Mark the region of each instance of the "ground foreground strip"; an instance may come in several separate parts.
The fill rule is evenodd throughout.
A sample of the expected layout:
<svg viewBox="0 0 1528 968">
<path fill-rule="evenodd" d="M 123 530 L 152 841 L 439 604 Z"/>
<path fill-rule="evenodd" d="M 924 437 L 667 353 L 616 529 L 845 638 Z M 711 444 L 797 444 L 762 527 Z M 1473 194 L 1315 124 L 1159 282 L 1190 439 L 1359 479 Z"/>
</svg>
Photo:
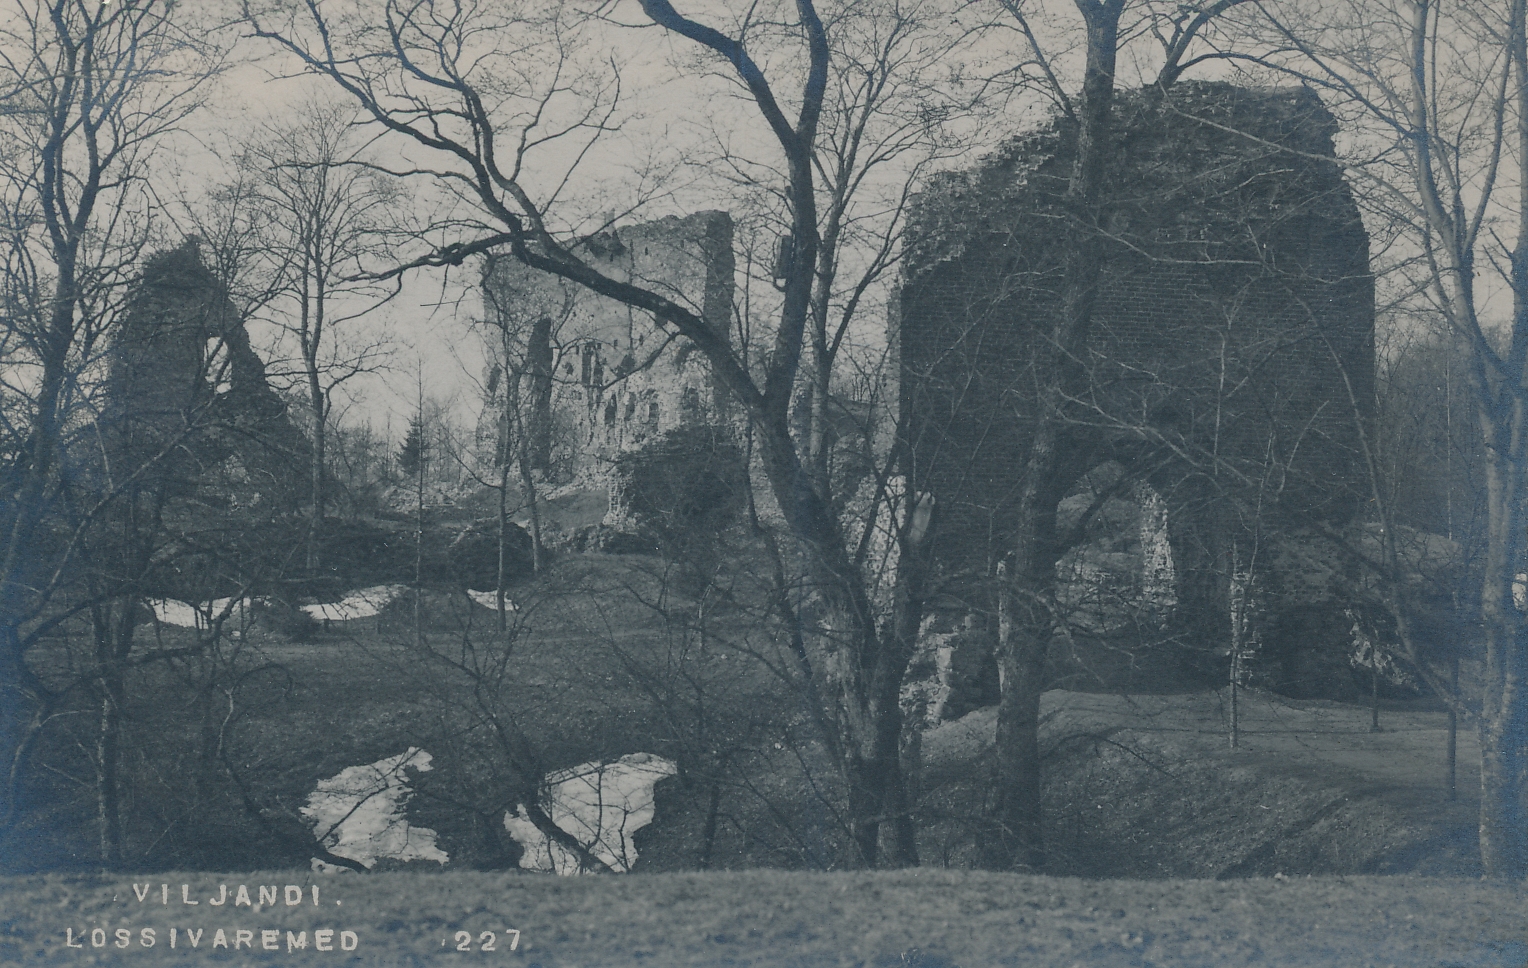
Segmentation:
<svg viewBox="0 0 1528 968">
<path fill-rule="evenodd" d="M 113 877 L 57 874 L 0 878 L 0 964 L 270 964 L 608 966 L 1052 966 L 1084 965 L 1261 966 L 1508 966 L 1528 962 L 1528 926 L 1522 889 L 1487 882 L 1403 877 L 1265 879 L 1234 881 L 1095 881 L 926 869 L 905 872 L 829 873 L 752 872 L 560 877 L 519 873 L 397 871 L 368 875 L 313 876 L 304 871 L 223 874 L 183 873 Z M 252 940 L 238 950 L 208 947 L 220 927 L 232 946 L 241 928 Z M 289 952 L 287 933 L 307 938 L 308 948 Z M 186 929 L 201 930 L 199 949 L 187 950 Z M 354 951 L 340 951 L 343 931 L 353 932 Z M 315 951 L 314 939 L 325 930 L 329 951 Z M 259 906 L 261 885 L 278 901 Z M 144 929 L 153 929 L 154 948 L 143 947 Z M 507 951 L 513 929 L 520 931 L 517 951 Z M 236 904 L 241 884 L 254 905 Z M 227 886 L 225 906 L 208 906 Z M 177 928 L 177 949 L 167 947 L 171 927 Z M 67 947 L 66 928 L 80 948 Z"/>
</svg>

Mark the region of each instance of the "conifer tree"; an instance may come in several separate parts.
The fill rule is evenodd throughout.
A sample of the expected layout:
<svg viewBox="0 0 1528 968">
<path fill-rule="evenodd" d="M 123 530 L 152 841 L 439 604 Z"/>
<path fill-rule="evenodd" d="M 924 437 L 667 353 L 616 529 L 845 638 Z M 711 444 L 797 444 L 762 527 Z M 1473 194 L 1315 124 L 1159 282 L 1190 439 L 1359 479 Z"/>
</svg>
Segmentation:
<svg viewBox="0 0 1528 968">
<path fill-rule="evenodd" d="M 415 476 L 428 459 L 428 446 L 422 416 L 416 414 L 411 420 L 407 434 L 398 454 L 399 470 L 411 477 Z"/>
</svg>

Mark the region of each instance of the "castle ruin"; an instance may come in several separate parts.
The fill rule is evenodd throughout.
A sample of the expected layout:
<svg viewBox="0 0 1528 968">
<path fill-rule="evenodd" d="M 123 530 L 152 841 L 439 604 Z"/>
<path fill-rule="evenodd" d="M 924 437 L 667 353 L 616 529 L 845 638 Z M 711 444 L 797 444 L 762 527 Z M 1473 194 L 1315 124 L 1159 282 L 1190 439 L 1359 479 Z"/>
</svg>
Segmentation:
<svg viewBox="0 0 1528 968">
<path fill-rule="evenodd" d="M 1365 493 L 1358 424 L 1372 409 L 1374 306 L 1367 234 L 1334 155 L 1335 120 L 1309 89 L 1245 89 L 1217 83 L 1183 83 L 1170 89 L 1123 93 L 1117 98 L 1112 174 L 1101 232 L 1105 255 L 1086 360 L 1087 390 L 1070 404 L 1065 444 L 1074 455 L 1072 504 L 1145 484 L 1164 499 L 1180 602 L 1197 603 L 1218 630 L 1224 625 L 1225 577 L 1265 531 L 1298 529 L 1300 521 L 1342 525 L 1354 515 Z M 1076 139 L 1070 124 L 1060 120 L 1010 143 L 971 170 L 947 176 L 925 194 L 912 221 L 895 345 L 900 354 L 904 429 L 911 486 L 937 495 L 942 516 L 936 553 L 945 571 L 990 577 L 1010 547 L 1036 400 L 1033 349 L 1061 306 L 1064 199 Z"/>
<path fill-rule="evenodd" d="M 502 256 L 490 258 L 484 269 L 483 290 L 490 362 L 483 413 L 478 429 L 479 453 L 497 461 L 513 440 L 521 439 L 534 473 L 549 485 L 611 485 L 612 462 L 679 428 L 726 422 L 727 402 L 704 360 L 687 342 L 667 332 L 648 314 Z M 581 241 L 574 251 L 592 267 L 614 279 L 648 287 L 690 308 L 723 334 L 730 332 L 734 281 L 733 230 L 729 214 L 709 211 L 612 229 Z M 620 495 L 612 491 L 612 511 L 619 514 Z"/>
</svg>

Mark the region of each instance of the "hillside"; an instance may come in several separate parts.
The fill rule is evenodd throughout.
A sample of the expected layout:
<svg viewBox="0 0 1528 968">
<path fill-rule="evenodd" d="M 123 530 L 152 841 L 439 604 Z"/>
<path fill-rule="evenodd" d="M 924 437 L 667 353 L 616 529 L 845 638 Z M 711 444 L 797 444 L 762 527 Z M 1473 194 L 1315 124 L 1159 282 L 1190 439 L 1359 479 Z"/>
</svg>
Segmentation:
<svg viewBox="0 0 1528 968">
<path fill-rule="evenodd" d="M 1240 749 L 1228 748 L 1223 692 L 1126 697 L 1055 691 L 1045 696 L 1053 870 L 1096 877 L 1004 875 L 938 867 L 964 863 L 962 818 L 948 811 L 984 773 L 996 710 L 983 709 L 925 734 L 924 809 L 931 820 L 919 871 L 821 874 L 772 870 L 656 873 L 683 856 L 691 813 L 678 786 L 661 786 L 655 823 L 643 833 L 643 857 L 632 875 L 575 878 L 444 868 L 319 876 L 306 871 L 16 876 L 0 881 L 0 964 L 201 965 L 205 963 L 407 965 L 446 963 L 540 966 L 919 966 L 933 968 L 1015 965 L 1173 966 L 1519 966 L 1528 961 L 1522 889 L 1460 876 L 1473 871 L 1474 740 L 1468 728 L 1460 731 L 1458 801 L 1443 798 L 1443 713 L 1395 705 L 1382 711 L 1382 732 L 1371 732 L 1365 706 L 1243 693 Z M 258 907 L 259 885 L 284 891 L 289 884 L 301 889 L 301 904 Z M 325 927 L 335 951 L 287 950 L 286 931 L 303 932 L 310 946 Z M 211 946 L 220 927 L 230 947 L 250 932 L 239 952 Z M 256 903 L 246 908 L 232 900 L 242 883 Z M 207 906 L 226 883 L 230 907 Z M 339 951 L 342 931 L 353 931 L 354 952 Z M 511 929 L 521 932 L 517 951 L 504 951 Z M 128 950 L 115 948 L 117 929 L 128 929 Z M 186 951 L 186 930 L 199 932 L 197 949 Z M 277 930 L 268 953 L 261 930 Z M 308 903 L 315 884 L 323 904 Z"/>
<path fill-rule="evenodd" d="M 1292 700 L 1265 692 L 1242 690 L 1239 749 L 1229 748 L 1227 691 L 1168 695 L 1118 696 L 1059 691 L 1045 693 L 1043 708 L 1051 869 L 1075 875 L 1111 877 L 1229 877 L 1283 874 L 1423 873 L 1456 876 L 1479 875 L 1474 841 L 1478 798 L 1478 744 L 1469 724 L 1458 730 L 1457 800 L 1446 799 L 1446 714 L 1412 704 L 1393 704 L 1381 713 L 1381 732 L 1371 732 L 1368 707 L 1321 700 Z M 924 734 L 926 810 L 950 810 L 929 837 L 930 848 L 949 843 L 951 863 L 963 861 L 958 804 L 970 802 L 994 734 L 996 709 L 983 709 Z"/>
</svg>

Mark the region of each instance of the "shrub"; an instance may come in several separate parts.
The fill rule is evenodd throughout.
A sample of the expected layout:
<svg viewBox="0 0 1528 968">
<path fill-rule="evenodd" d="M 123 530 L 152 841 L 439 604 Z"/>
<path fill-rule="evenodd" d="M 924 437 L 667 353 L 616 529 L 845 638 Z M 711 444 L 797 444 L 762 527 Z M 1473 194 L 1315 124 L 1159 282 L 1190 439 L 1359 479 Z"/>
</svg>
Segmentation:
<svg viewBox="0 0 1528 968">
<path fill-rule="evenodd" d="M 710 423 L 673 429 L 638 450 L 615 459 L 615 473 L 623 511 L 638 530 L 652 535 L 663 554 L 681 556 L 703 551 L 715 544 L 716 537 L 737 521 L 746 499 L 746 470 L 740 449 L 729 428 Z"/>
</svg>

